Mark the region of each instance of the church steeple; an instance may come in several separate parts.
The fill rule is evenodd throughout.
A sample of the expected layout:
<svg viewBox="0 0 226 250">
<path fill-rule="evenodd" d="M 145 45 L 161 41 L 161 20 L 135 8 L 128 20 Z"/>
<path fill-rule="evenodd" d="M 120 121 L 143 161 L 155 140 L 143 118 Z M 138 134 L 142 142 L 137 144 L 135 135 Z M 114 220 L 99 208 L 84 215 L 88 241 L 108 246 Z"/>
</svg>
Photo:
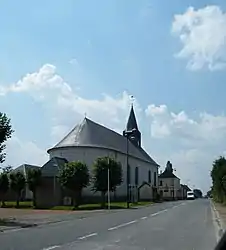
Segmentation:
<svg viewBox="0 0 226 250">
<path fill-rule="evenodd" d="M 137 122 L 136 119 L 134 109 L 132 104 L 129 116 L 127 123 L 126 128 L 123 132 L 123 136 L 126 136 L 126 132 L 129 131 L 133 131 L 132 134 L 129 134 L 128 137 L 131 142 L 136 146 L 141 147 L 141 134 L 138 128 Z"/>
<path fill-rule="evenodd" d="M 127 123 L 126 130 L 129 131 L 133 129 L 139 130 L 138 129 L 137 123 L 133 107 L 133 106 L 132 104 L 129 117 Z"/>
</svg>

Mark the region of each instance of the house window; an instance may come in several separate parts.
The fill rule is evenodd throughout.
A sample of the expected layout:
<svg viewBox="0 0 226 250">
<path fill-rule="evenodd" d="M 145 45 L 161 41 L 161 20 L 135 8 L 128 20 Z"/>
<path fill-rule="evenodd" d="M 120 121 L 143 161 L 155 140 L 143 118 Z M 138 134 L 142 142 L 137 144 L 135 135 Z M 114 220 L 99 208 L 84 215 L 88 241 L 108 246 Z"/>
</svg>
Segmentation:
<svg viewBox="0 0 226 250">
<path fill-rule="evenodd" d="M 148 182 L 151 183 L 151 171 L 149 169 L 148 174 Z"/>
<path fill-rule="evenodd" d="M 174 186 L 174 179 L 171 179 L 171 185 Z"/>
<path fill-rule="evenodd" d="M 160 180 L 159 186 L 162 186 L 162 180 Z"/>
<path fill-rule="evenodd" d="M 135 185 L 137 186 L 139 182 L 139 170 L 137 166 L 135 169 Z"/>
<path fill-rule="evenodd" d="M 154 186 L 156 186 L 157 176 L 156 172 L 154 172 Z"/>
</svg>

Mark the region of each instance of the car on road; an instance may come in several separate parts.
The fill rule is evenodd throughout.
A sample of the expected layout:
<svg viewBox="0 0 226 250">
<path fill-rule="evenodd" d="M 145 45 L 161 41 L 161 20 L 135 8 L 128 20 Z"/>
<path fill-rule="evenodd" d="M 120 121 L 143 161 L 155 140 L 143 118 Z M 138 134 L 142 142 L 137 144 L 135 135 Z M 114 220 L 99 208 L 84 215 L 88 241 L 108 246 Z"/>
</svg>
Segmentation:
<svg viewBox="0 0 226 250">
<path fill-rule="evenodd" d="M 187 200 L 194 200 L 195 198 L 194 192 L 192 191 L 188 191 L 187 194 Z"/>
</svg>

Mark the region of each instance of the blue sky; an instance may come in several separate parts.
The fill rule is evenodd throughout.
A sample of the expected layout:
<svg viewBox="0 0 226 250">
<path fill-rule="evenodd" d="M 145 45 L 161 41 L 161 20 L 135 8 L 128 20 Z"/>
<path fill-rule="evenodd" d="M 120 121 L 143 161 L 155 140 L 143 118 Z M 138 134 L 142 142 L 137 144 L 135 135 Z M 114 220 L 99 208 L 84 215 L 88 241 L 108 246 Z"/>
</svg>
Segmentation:
<svg viewBox="0 0 226 250">
<path fill-rule="evenodd" d="M 32 2 L 23 0 L 18 2 L 8 0 L 0 4 L 1 37 L 0 42 L 0 85 L 4 90 L 0 98 L 1 111 L 6 113 L 11 117 L 15 131 L 15 141 L 9 145 L 7 163 L 15 165 L 31 160 L 35 163 L 41 164 L 46 158 L 42 158 L 42 152 L 53 145 L 63 134 L 80 120 L 82 115 L 81 109 L 93 119 L 117 130 L 123 129 L 125 119 L 119 123 L 112 121 L 110 116 L 105 120 L 101 113 L 105 102 L 115 117 L 128 115 L 129 103 L 128 95 L 132 94 L 136 97 L 137 114 L 144 139 L 144 146 L 163 166 L 169 157 L 177 169 L 181 178 L 191 180 L 192 185 L 202 186 L 206 191 L 210 185 L 209 174 L 211 162 L 216 155 L 223 154 L 225 149 L 222 143 L 226 126 L 225 109 L 226 105 L 225 94 L 225 52 L 226 46 L 224 42 L 225 32 L 221 31 L 218 22 L 225 21 L 226 2 L 222 1 L 189 1 L 171 0 L 167 6 L 165 1 L 122 1 L 118 0 L 98 1 L 73 0 L 61 1 L 41 1 Z M 56 109 L 59 92 L 43 89 L 36 92 L 32 88 L 34 79 L 29 79 L 29 88 L 15 91 L 11 87 L 29 73 L 37 72 L 46 64 L 56 67 L 56 72 L 73 90 L 73 98 L 83 98 L 82 102 L 72 104 L 68 117 L 62 107 Z M 186 116 L 186 123 L 181 127 L 172 128 L 173 113 L 178 115 L 182 111 Z M 195 16 L 188 13 L 189 6 L 194 8 L 192 13 L 196 13 L 200 22 L 188 28 L 188 20 L 193 20 Z M 28 145 L 33 142 L 34 151 L 30 157 L 23 150 L 23 145 Z M 192 58 L 199 61 L 198 70 L 187 66 Z M 165 105 L 161 110 L 165 114 L 164 118 L 156 115 L 156 108 L 160 105 Z M 200 181 L 197 175 L 198 165 L 206 175 Z M 189 50 L 184 56 L 177 56 L 186 45 Z M 185 45 L 180 39 L 183 34 L 189 35 Z M 218 136 L 210 139 L 210 134 L 222 133 L 222 141 Z M 16 155 L 16 143 L 20 143 L 20 156 Z M 201 130 L 204 134 L 201 139 L 195 137 Z M 174 15 L 181 15 L 184 21 L 176 20 Z M 212 64 L 220 66 L 217 70 L 212 70 Z M 200 37 L 203 41 L 202 50 L 199 46 Z M 215 24 L 220 29 L 211 31 Z M 104 99 L 103 92 L 112 100 Z M 161 135 L 159 137 L 159 128 L 164 128 Z M 36 82 L 45 81 L 45 78 L 39 78 Z M 44 100 L 36 100 L 41 96 L 45 96 Z M 183 30 L 178 28 L 183 21 Z M 184 158 L 184 168 L 180 165 Z M 155 108 L 146 109 L 152 104 Z M 117 106 L 121 101 L 123 108 Z M 179 31 L 173 30 L 174 24 Z M 213 38 L 207 37 L 212 32 Z M 200 145 L 195 140 L 201 140 Z M 200 60 L 204 62 L 200 67 Z M 204 118 L 201 114 L 208 114 Z M 213 145 L 208 140 L 213 140 Z"/>
</svg>

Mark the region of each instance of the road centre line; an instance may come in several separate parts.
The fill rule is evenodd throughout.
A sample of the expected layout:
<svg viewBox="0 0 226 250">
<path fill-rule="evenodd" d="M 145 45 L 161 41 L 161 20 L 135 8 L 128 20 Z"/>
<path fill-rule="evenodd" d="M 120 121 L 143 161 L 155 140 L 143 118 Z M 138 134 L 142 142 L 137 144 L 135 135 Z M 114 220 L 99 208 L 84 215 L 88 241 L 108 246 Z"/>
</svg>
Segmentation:
<svg viewBox="0 0 226 250">
<path fill-rule="evenodd" d="M 114 227 L 109 228 L 108 231 L 110 231 L 118 229 L 135 223 L 139 221 L 138 220 L 135 220 L 125 223 L 119 225 Z M 76 238 L 79 240 L 83 240 L 90 237 L 97 236 L 97 233 L 92 233 L 90 234 Z M 162 210 L 152 214 L 150 214 L 150 217 L 152 217 L 156 216 L 160 214 L 168 211 L 168 209 L 163 209 L 165 210 Z M 61 247 L 58 245 L 54 245 L 56 246 L 52 246 L 45 248 L 42 249 L 44 250 L 51 250 Z M 182 203 L 182 204 L 171 207 L 171 208 L 175 208 L 180 206 L 181 205 L 185 205 L 185 203 Z M 145 216 L 140 218 L 142 220 L 144 220 L 148 218 L 148 216 Z"/>
<path fill-rule="evenodd" d="M 43 249 L 44 250 L 50 250 L 55 249 L 61 247 L 58 245 L 53 245 L 55 246 L 51 246 Z"/>
<path fill-rule="evenodd" d="M 109 228 L 108 231 L 110 231 L 115 230 L 128 225 L 138 222 L 136 221 L 138 220 L 135 220 L 125 223 L 119 225 L 114 227 Z M 165 210 L 162 210 L 158 212 L 152 214 L 149 216 L 153 217 L 160 214 L 168 211 L 168 209 L 163 209 Z M 148 219 L 147 218 L 149 217 L 145 216 L 140 218 L 142 220 Z"/>
<path fill-rule="evenodd" d="M 169 210 L 167 209 L 163 209 L 165 210 L 162 210 L 158 212 L 151 214 L 149 215 L 152 217 L 158 215 L 167 211 Z"/>
<path fill-rule="evenodd" d="M 122 227 L 132 224 L 137 222 L 137 220 L 135 220 L 125 223 L 119 225 L 108 229 L 108 231 L 110 231 L 121 228 Z"/>
<path fill-rule="evenodd" d="M 96 233 L 92 233 L 78 238 L 80 240 L 82 240 L 90 237 L 95 236 L 98 234 Z"/>
</svg>

